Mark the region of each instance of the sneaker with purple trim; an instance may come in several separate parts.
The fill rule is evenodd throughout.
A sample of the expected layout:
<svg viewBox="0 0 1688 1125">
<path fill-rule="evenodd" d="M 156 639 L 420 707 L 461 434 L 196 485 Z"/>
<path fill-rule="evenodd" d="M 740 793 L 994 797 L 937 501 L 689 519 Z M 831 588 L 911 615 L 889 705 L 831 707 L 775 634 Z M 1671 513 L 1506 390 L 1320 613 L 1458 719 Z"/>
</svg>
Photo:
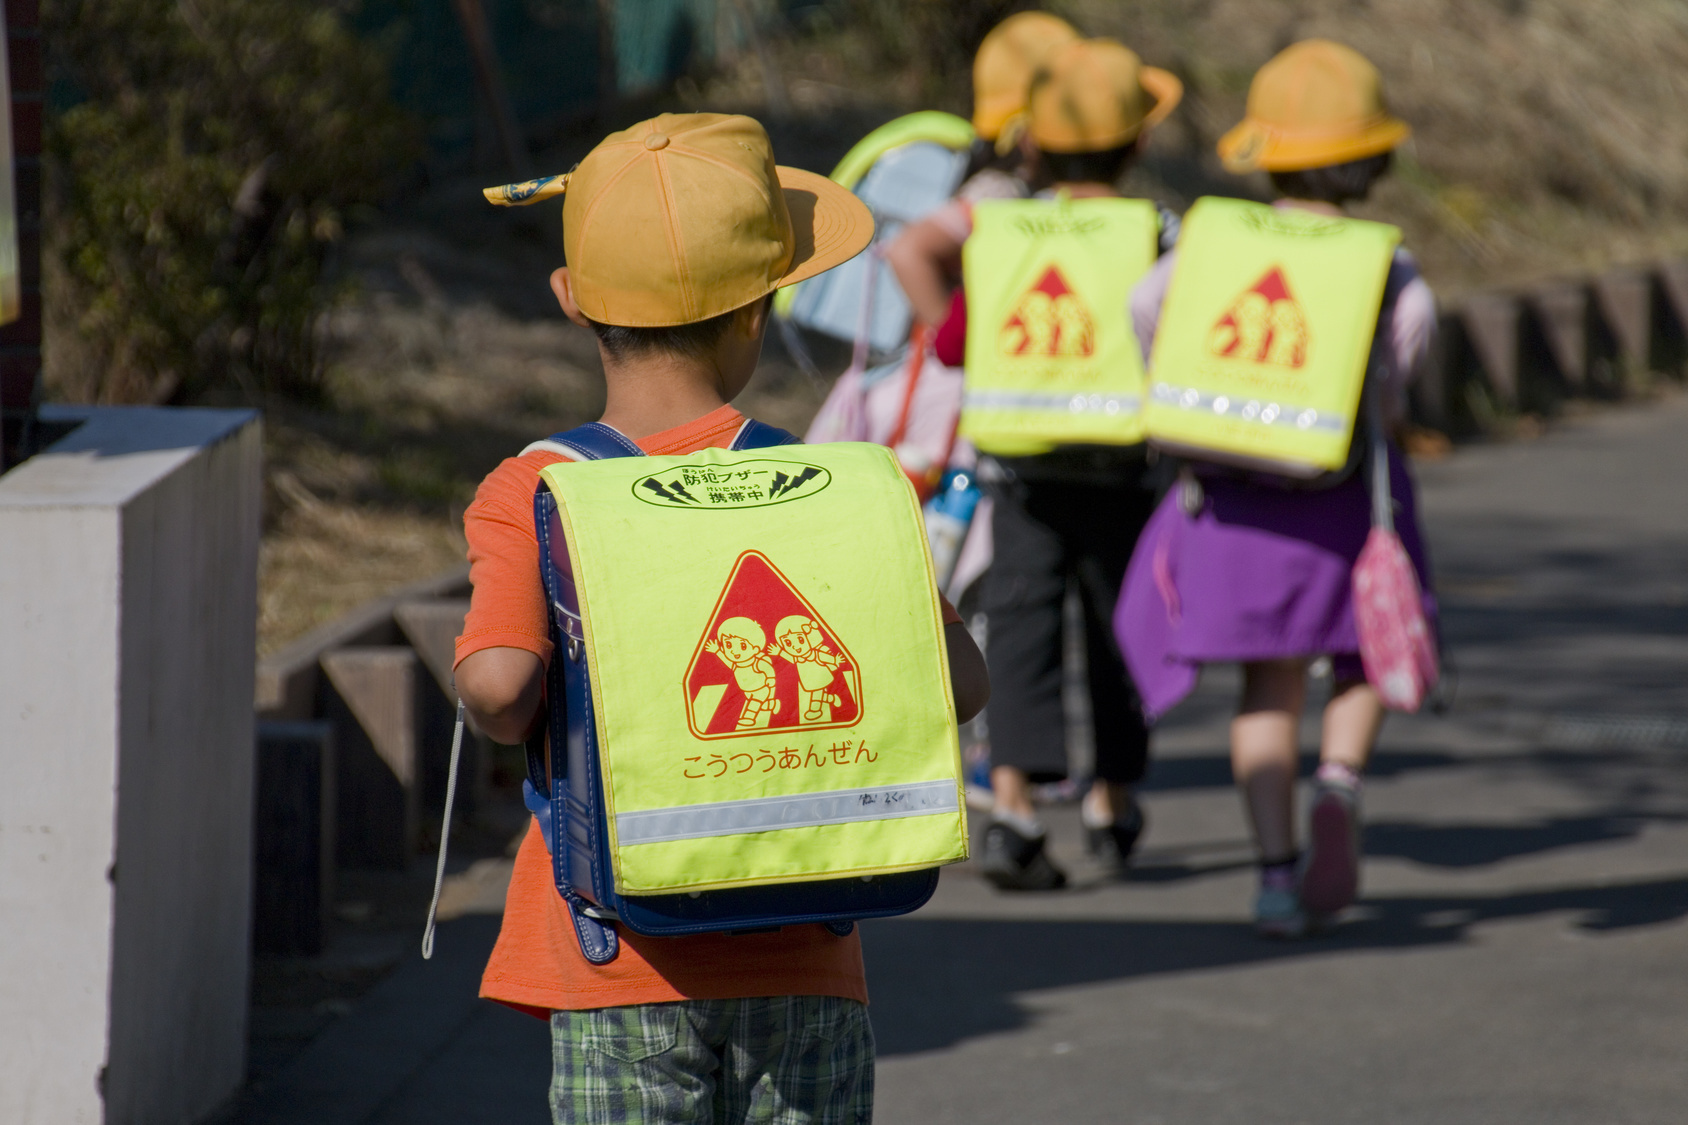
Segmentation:
<svg viewBox="0 0 1688 1125">
<path fill-rule="evenodd" d="M 1355 901 L 1358 889 L 1360 858 L 1359 776 L 1344 767 L 1328 764 L 1321 767 L 1317 775 L 1311 814 L 1310 848 L 1300 887 L 1300 903 L 1314 918 L 1329 918 Z"/>
<path fill-rule="evenodd" d="M 1256 932 L 1263 937 L 1279 939 L 1293 939 L 1303 937 L 1309 930 L 1309 921 L 1300 901 L 1298 890 L 1297 863 L 1292 860 L 1262 866 L 1259 888 L 1254 904 L 1254 920 Z"/>
</svg>

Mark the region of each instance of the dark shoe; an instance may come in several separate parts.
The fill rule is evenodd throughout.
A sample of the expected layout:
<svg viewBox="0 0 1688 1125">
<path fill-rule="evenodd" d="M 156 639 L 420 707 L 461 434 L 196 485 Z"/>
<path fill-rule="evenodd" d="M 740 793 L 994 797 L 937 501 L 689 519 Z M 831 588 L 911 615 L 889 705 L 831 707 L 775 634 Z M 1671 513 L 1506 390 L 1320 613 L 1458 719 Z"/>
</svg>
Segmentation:
<svg viewBox="0 0 1688 1125">
<path fill-rule="evenodd" d="M 1105 827 L 1089 827 L 1086 831 L 1088 850 L 1101 865 L 1117 877 L 1122 877 L 1128 872 L 1130 856 L 1145 827 L 1145 816 L 1134 798 L 1125 817 Z"/>
<path fill-rule="evenodd" d="M 1028 838 L 1004 822 L 993 821 L 986 830 L 980 864 L 981 871 L 990 882 L 1000 890 L 1054 890 L 1065 886 L 1067 879 L 1065 874 L 1044 855 L 1045 837 Z"/>
</svg>

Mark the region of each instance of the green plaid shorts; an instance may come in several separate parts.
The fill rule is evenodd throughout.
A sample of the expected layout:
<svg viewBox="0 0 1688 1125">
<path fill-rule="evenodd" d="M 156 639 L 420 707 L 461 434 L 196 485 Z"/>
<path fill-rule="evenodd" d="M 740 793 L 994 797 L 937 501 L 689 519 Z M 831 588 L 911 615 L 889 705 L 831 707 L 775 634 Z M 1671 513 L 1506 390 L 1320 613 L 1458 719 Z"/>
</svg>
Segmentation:
<svg viewBox="0 0 1688 1125">
<path fill-rule="evenodd" d="M 874 1040 L 865 1005 L 855 1000 L 825 996 L 779 996 L 722 1000 L 695 1000 L 553 1013 L 551 1019 L 553 1053 L 552 1112 L 555 1125 L 864 1125 L 871 1122 L 874 1090 Z"/>
</svg>

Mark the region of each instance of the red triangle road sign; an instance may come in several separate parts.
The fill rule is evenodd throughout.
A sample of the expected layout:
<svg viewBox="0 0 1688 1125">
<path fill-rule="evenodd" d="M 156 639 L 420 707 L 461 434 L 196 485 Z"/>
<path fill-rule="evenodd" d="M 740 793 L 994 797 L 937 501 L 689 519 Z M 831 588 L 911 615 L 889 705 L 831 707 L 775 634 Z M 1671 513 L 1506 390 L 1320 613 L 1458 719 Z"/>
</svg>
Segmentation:
<svg viewBox="0 0 1688 1125">
<path fill-rule="evenodd" d="M 817 611 L 764 554 L 747 550 L 737 559 L 689 665 L 684 686 L 688 725 L 698 738 L 726 738 L 760 734 L 766 731 L 824 729 L 853 725 L 861 716 L 860 670 L 846 648 Z"/>
</svg>

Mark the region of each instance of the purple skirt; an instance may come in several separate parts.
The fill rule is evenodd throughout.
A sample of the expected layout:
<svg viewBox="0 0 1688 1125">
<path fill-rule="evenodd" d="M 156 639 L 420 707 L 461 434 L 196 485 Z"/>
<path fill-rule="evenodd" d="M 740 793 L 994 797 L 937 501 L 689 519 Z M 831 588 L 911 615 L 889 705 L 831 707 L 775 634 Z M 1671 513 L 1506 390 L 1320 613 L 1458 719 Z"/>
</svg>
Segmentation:
<svg viewBox="0 0 1688 1125">
<path fill-rule="evenodd" d="M 1151 723 L 1193 690 L 1201 664 L 1331 655 L 1339 678 L 1360 678 L 1359 647 L 1351 596 L 1351 572 L 1371 527 L 1369 492 L 1362 473 L 1357 472 L 1339 486 L 1322 491 L 1290 491 L 1226 476 L 1203 477 L 1203 507 L 1193 518 L 1181 509 L 1177 487 L 1162 500 L 1135 547 L 1114 617 L 1114 629 Z M 1390 461 L 1396 528 L 1419 576 L 1427 619 L 1434 626 L 1437 608 L 1417 516 L 1414 489 L 1402 456 L 1391 446 Z"/>
</svg>

